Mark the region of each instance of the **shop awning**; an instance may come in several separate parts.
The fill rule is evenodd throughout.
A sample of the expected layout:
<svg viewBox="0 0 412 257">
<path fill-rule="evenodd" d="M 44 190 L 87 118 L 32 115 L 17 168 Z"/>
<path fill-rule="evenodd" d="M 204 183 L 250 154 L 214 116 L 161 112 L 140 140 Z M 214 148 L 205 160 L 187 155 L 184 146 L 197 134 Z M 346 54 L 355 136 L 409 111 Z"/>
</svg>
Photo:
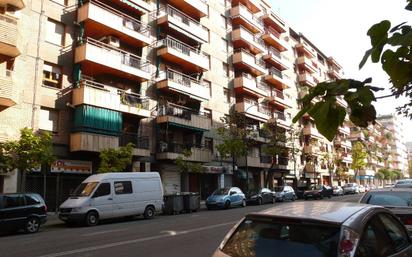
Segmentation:
<svg viewBox="0 0 412 257">
<path fill-rule="evenodd" d="M 120 2 L 125 4 L 135 9 L 141 13 L 144 13 L 148 11 L 146 10 L 135 3 L 132 2 L 134 1 L 128 0 L 120 0 Z"/>
<path fill-rule="evenodd" d="M 182 128 L 194 131 L 203 132 L 208 131 L 205 129 L 199 128 L 191 126 L 188 126 L 186 125 L 173 122 L 169 122 L 169 125 L 176 127 Z"/>
</svg>

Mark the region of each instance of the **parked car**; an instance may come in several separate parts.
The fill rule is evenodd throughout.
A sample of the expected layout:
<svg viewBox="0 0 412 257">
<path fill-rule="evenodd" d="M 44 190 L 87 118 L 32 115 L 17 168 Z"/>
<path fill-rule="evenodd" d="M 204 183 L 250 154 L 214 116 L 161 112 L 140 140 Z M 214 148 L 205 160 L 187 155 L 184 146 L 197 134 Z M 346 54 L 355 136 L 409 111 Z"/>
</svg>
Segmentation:
<svg viewBox="0 0 412 257">
<path fill-rule="evenodd" d="M 404 224 L 407 228 L 412 237 L 412 188 L 393 188 L 391 189 L 383 189 L 371 191 L 367 193 L 361 198 L 360 202 L 363 203 L 383 206 L 391 210 Z"/>
<path fill-rule="evenodd" d="M 73 194 L 64 202 L 60 205 L 59 212 L 59 219 L 67 223 L 76 222 L 84 222 L 89 226 L 93 226 L 98 224 L 99 220 L 129 216 L 142 215 L 146 218 L 153 218 L 156 212 L 162 211 L 163 199 L 163 191 L 161 179 L 159 173 L 155 172 L 138 172 L 134 173 L 126 172 L 120 172 L 116 173 L 110 173 L 91 175 L 79 185 Z"/>
<path fill-rule="evenodd" d="M 250 190 L 246 197 L 246 200 L 248 204 L 251 203 L 257 204 L 259 205 L 269 203 L 274 203 L 274 197 L 271 190 L 267 188 L 263 188 L 259 190 Z"/>
<path fill-rule="evenodd" d="M 297 202 L 286 205 L 277 206 L 260 212 L 248 214 L 229 231 L 212 257 L 297 257 L 304 256 L 335 257 L 340 256 L 375 257 L 391 256 L 396 257 L 412 256 L 412 243 L 405 228 L 391 212 L 383 207 L 345 202 L 317 202 L 313 203 L 303 202 Z"/>
<path fill-rule="evenodd" d="M 358 187 L 359 193 L 365 193 L 366 190 L 364 186 L 363 185 L 359 185 Z"/>
<path fill-rule="evenodd" d="M 354 183 L 348 183 L 343 186 L 344 195 L 345 194 L 358 194 L 359 192 L 359 188 L 358 184 Z"/>
<path fill-rule="evenodd" d="M 294 190 L 291 186 L 278 186 L 280 187 L 275 187 L 272 193 L 273 193 L 274 196 L 276 201 L 282 201 L 282 202 L 286 200 L 294 201 L 296 198 L 296 196 Z"/>
<path fill-rule="evenodd" d="M 209 196 L 206 201 L 206 206 L 208 209 L 217 208 L 223 208 L 227 209 L 232 207 L 234 206 L 238 206 L 245 207 L 246 205 L 246 198 L 243 192 L 237 187 L 225 187 L 227 188 L 218 189 L 213 192 L 212 195 Z"/>
<path fill-rule="evenodd" d="M 404 179 L 397 181 L 394 186 L 396 188 L 412 188 L 412 179 Z"/>
<path fill-rule="evenodd" d="M 304 192 L 304 199 L 307 200 L 311 198 L 316 199 L 322 199 L 325 197 L 331 197 L 333 193 L 333 188 L 325 185 L 310 185 L 312 186 L 308 190 Z"/>
<path fill-rule="evenodd" d="M 333 186 L 333 195 L 337 196 L 341 196 L 345 194 L 344 193 L 343 190 L 341 186 Z"/>
<path fill-rule="evenodd" d="M 371 189 L 371 187 L 367 184 L 363 187 L 365 187 L 365 192 L 369 192 Z"/>
<path fill-rule="evenodd" d="M 39 228 L 43 224 L 47 221 L 47 207 L 43 199 L 40 195 L 32 193 L 16 193 L 12 194 L 0 194 L 0 231 L 8 231 L 12 232 L 22 229 L 27 233 L 34 233 L 38 232 Z"/>
</svg>

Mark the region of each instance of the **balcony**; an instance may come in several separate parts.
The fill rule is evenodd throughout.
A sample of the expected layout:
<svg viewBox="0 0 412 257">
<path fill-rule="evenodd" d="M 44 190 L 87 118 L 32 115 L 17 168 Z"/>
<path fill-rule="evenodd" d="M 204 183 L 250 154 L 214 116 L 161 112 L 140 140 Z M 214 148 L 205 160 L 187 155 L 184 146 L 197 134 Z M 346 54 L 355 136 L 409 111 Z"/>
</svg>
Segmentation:
<svg viewBox="0 0 412 257">
<path fill-rule="evenodd" d="M 159 160 L 176 160 L 178 157 L 183 156 L 184 150 L 190 150 L 192 155 L 184 160 L 190 161 L 197 162 L 212 162 L 212 152 L 207 148 L 199 146 L 194 146 L 186 145 L 181 143 L 177 143 L 159 142 L 158 145 L 156 157 Z"/>
<path fill-rule="evenodd" d="M 314 58 L 316 57 L 316 53 L 314 49 L 311 47 L 305 42 L 301 43 L 300 43 L 295 46 L 298 52 L 303 54 L 309 58 Z"/>
<path fill-rule="evenodd" d="M 157 19 L 157 24 L 172 30 L 180 34 L 185 37 L 188 37 L 195 41 L 203 43 L 207 43 L 209 39 L 209 35 L 208 30 L 204 27 L 197 21 L 175 8 L 169 5 L 160 8 L 158 12 Z"/>
<path fill-rule="evenodd" d="M 17 9 L 22 9 L 24 8 L 26 4 L 26 0 L 0 0 L 0 6 L 11 5 L 17 7 Z"/>
<path fill-rule="evenodd" d="M 239 157 L 239 159 L 237 164 L 241 167 L 245 167 L 246 165 L 249 167 L 261 168 L 265 167 L 268 168 L 271 166 L 270 163 L 261 163 L 261 160 L 259 156 L 255 156 L 249 155 L 247 157 L 247 163 L 244 155 L 243 157 Z"/>
<path fill-rule="evenodd" d="M 263 53 L 266 49 L 264 41 L 261 38 L 257 37 L 241 26 L 239 28 L 235 29 L 231 32 L 233 44 L 234 48 L 241 48 L 248 49 L 251 53 L 256 54 Z"/>
<path fill-rule="evenodd" d="M 312 154 L 317 155 L 321 154 L 320 149 L 318 146 L 309 145 L 305 145 L 304 148 L 304 153 L 307 154 Z"/>
<path fill-rule="evenodd" d="M 285 108 L 291 108 L 290 102 L 286 99 L 284 92 L 275 88 L 272 88 L 271 93 L 270 101 L 277 106 L 278 106 L 284 109 Z"/>
<path fill-rule="evenodd" d="M 350 134 L 350 129 L 349 127 L 344 125 L 345 126 L 340 126 L 338 127 L 338 131 L 343 134 L 348 135 Z"/>
<path fill-rule="evenodd" d="M 269 69 L 269 74 L 264 77 L 265 81 L 271 84 L 280 89 L 284 89 L 289 88 L 289 81 L 286 80 L 286 76 L 279 70 L 273 67 Z"/>
<path fill-rule="evenodd" d="M 342 157 L 342 162 L 346 163 L 350 163 L 348 164 L 352 163 L 353 159 L 352 160 L 352 155 L 347 153 L 345 153 L 342 155 L 343 159 Z"/>
<path fill-rule="evenodd" d="M 240 70 L 241 71 L 246 71 L 249 73 L 253 74 L 254 76 L 258 76 L 262 75 L 267 72 L 266 71 L 265 64 L 261 59 L 254 58 L 256 57 L 242 49 L 237 51 L 233 54 L 233 64 L 235 68 Z"/>
<path fill-rule="evenodd" d="M 140 14 L 138 15 L 143 15 L 149 13 L 153 11 L 153 7 L 151 3 L 151 1 L 145 0 L 120 0 L 122 1 L 117 1 L 120 5 L 124 6 L 125 9 L 129 9 L 132 12 L 136 12 L 136 11 Z"/>
<path fill-rule="evenodd" d="M 10 107 L 16 105 L 17 101 L 14 90 L 14 86 L 12 78 L 12 72 L 8 70 L 4 70 L 0 76 L 0 106 L 4 107 Z"/>
<path fill-rule="evenodd" d="M 315 87 L 317 84 L 317 83 L 314 78 L 310 73 L 305 72 L 300 74 L 299 74 L 298 78 L 299 82 L 307 85 L 311 87 Z"/>
<path fill-rule="evenodd" d="M 170 103 L 166 105 L 160 106 L 158 112 L 158 116 L 156 120 L 157 124 L 166 124 L 180 128 L 202 132 L 211 130 L 211 118 L 198 111 L 193 110 L 186 107 L 177 105 Z"/>
<path fill-rule="evenodd" d="M 265 106 L 259 105 L 255 102 L 247 99 L 245 99 L 241 102 L 236 103 L 235 108 L 237 112 L 244 113 L 245 115 L 246 116 L 260 121 L 265 122 L 270 118 L 271 114 L 271 112 L 269 108 Z"/>
<path fill-rule="evenodd" d="M 158 49 L 157 51 L 157 55 L 170 62 L 180 65 L 185 72 L 189 73 L 204 72 L 209 70 L 209 56 L 201 51 L 171 37 L 165 37 L 167 38 L 158 41 L 157 44 Z"/>
<path fill-rule="evenodd" d="M 124 134 L 119 137 L 85 132 L 76 132 L 71 134 L 70 135 L 70 151 L 73 152 L 81 151 L 94 152 L 99 152 L 105 149 L 112 148 L 116 149 L 120 146 L 124 146 L 128 143 L 132 143 L 136 146 L 133 149 L 133 155 L 138 156 L 144 156 L 148 157 L 150 154 L 148 142 L 149 138 L 147 137 L 138 137 L 137 134 Z"/>
<path fill-rule="evenodd" d="M 289 129 L 291 124 L 290 120 L 288 120 L 284 112 L 276 110 L 276 111 L 273 112 L 273 117 L 268 120 L 269 123 L 275 123 L 280 127 L 282 127 L 286 129 Z"/>
<path fill-rule="evenodd" d="M 272 47 L 269 47 L 267 52 L 264 56 L 263 54 L 263 60 L 265 61 L 276 68 L 277 69 L 281 71 L 289 69 L 290 65 L 289 61 L 276 49 Z"/>
<path fill-rule="evenodd" d="M 337 146 L 344 147 L 348 149 L 351 149 L 352 148 L 352 144 L 351 143 L 348 139 L 337 136 L 334 140 L 334 144 Z"/>
<path fill-rule="evenodd" d="M 133 151 L 133 155 L 135 156 L 139 156 L 150 157 L 150 153 L 149 146 L 150 145 L 149 138 L 148 136 L 139 136 L 138 134 L 134 133 L 124 133 L 120 136 L 119 141 L 119 145 L 121 146 L 125 146 L 131 142 L 134 146 Z"/>
<path fill-rule="evenodd" d="M 121 12 L 114 8 L 95 0 L 88 0 L 90 1 L 83 5 L 78 10 L 77 22 L 84 22 L 86 32 L 87 30 L 88 35 L 94 38 L 101 38 L 105 36 L 110 35 L 117 37 L 122 41 L 132 45 L 140 46 L 140 47 L 148 45 L 152 43 L 151 32 L 151 27 Z"/>
<path fill-rule="evenodd" d="M 244 27 L 250 31 L 255 34 L 263 31 L 263 22 L 251 12 L 248 9 L 248 8 L 241 4 L 238 5 L 231 8 L 230 13 L 232 20 L 232 25 L 236 26 L 240 26 L 239 25 Z"/>
<path fill-rule="evenodd" d="M 21 54 L 19 48 L 18 50 L 17 42 L 18 34 L 17 23 L 17 19 L 13 17 L 0 14 L 0 55 L 3 55 L 11 57 L 16 57 Z"/>
<path fill-rule="evenodd" d="M 313 124 L 313 126 L 309 125 L 305 125 L 307 126 L 304 126 L 303 133 L 305 136 L 309 136 L 320 139 L 323 139 L 323 137 L 314 126 Z"/>
<path fill-rule="evenodd" d="M 364 140 L 365 138 L 364 133 L 362 131 L 358 130 L 359 131 L 351 131 L 350 136 L 349 134 L 349 139 L 352 140 Z"/>
<path fill-rule="evenodd" d="M 151 66 L 150 62 L 142 60 L 141 58 L 135 55 L 91 38 L 87 38 L 84 43 L 77 47 L 75 51 L 75 63 L 82 63 L 82 70 L 84 73 L 94 77 L 104 74 L 110 74 L 132 80 L 143 81 L 149 80 L 151 77 Z"/>
<path fill-rule="evenodd" d="M 258 13 L 261 9 L 261 7 L 257 0 L 231 0 L 231 2 L 232 6 L 236 6 L 240 4 L 246 7 L 253 13 Z"/>
<path fill-rule="evenodd" d="M 192 98 L 197 99 L 201 101 L 210 100 L 210 85 L 201 80 L 198 80 L 187 75 L 170 69 L 164 72 L 163 78 L 156 83 L 158 89 L 159 89 L 172 91 L 187 95 Z"/>
<path fill-rule="evenodd" d="M 240 76 L 235 78 L 234 81 L 234 87 L 237 93 L 246 93 L 252 95 L 256 97 L 264 97 L 269 95 L 270 89 L 268 86 L 261 83 L 258 83 L 254 77 L 244 73 Z"/>
<path fill-rule="evenodd" d="M 206 0 L 168 0 L 169 4 L 170 3 L 177 8 L 177 9 L 182 10 L 190 16 L 199 19 L 208 15 L 208 4 Z"/>
<path fill-rule="evenodd" d="M 130 93 L 124 91 L 117 88 L 106 85 L 92 81 L 88 80 L 82 80 L 80 83 L 80 87 L 73 87 L 72 104 L 75 106 L 85 104 L 126 113 L 137 115 L 141 117 L 150 117 L 149 104 L 148 100 L 143 100 L 138 94 Z"/>
<path fill-rule="evenodd" d="M 316 73 L 317 71 L 317 69 L 314 64 L 313 61 L 305 56 L 301 56 L 297 58 L 297 63 L 300 68 L 305 70 L 306 71 L 310 73 Z"/>
<path fill-rule="evenodd" d="M 287 51 L 287 46 L 286 42 L 282 39 L 281 40 L 281 36 L 279 32 L 269 27 L 270 28 L 265 28 L 263 35 L 262 33 L 262 38 L 266 43 L 275 48 L 280 52 Z"/>
<path fill-rule="evenodd" d="M 330 68 L 328 71 L 329 76 L 333 79 L 337 79 L 336 80 L 342 79 L 342 75 L 340 71 L 333 68 Z"/>
<path fill-rule="evenodd" d="M 272 12 L 267 12 L 265 9 L 261 18 L 266 26 L 274 28 L 279 32 L 282 33 L 286 32 L 286 28 L 285 24 L 277 15 Z"/>
</svg>

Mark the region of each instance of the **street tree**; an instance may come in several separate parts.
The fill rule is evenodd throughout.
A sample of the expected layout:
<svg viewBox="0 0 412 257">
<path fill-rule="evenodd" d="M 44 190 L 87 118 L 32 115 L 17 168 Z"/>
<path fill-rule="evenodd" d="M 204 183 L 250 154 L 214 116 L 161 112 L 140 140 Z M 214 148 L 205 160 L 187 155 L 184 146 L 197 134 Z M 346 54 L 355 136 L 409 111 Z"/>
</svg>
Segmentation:
<svg viewBox="0 0 412 257">
<path fill-rule="evenodd" d="M 383 98 L 406 96 L 410 101 L 406 104 L 397 108 L 398 113 L 406 116 L 412 119 L 412 112 L 410 111 L 412 106 L 412 27 L 405 22 L 392 27 L 391 21 L 385 20 L 374 25 L 368 30 L 367 34 L 370 38 L 372 47 L 365 54 L 359 65 L 360 70 L 370 58 L 373 63 L 381 63 L 383 71 L 389 76 L 391 85 L 391 93 L 387 95 L 377 97 L 375 94 L 384 88 L 371 86 L 372 79 L 368 78 L 363 81 L 351 79 L 342 79 L 334 81 L 328 81 L 319 83 L 316 87 L 310 89 L 308 94 L 302 100 L 302 110 L 294 117 L 293 122 L 297 122 L 306 112 L 314 119 L 318 131 L 330 141 L 331 141 L 337 133 L 338 127 L 342 125 L 347 114 L 349 115 L 349 119 L 357 126 L 366 128 L 371 123 L 375 122 L 377 115 L 373 102 Z M 337 97 L 342 97 L 348 103 L 348 110 L 337 103 Z M 412 0 L 407 0 L 406 10 L 412 11 Z M 312 103 L 313 98 L 320 99 L 316 103 Z"/>
<path fill-rule="evenodd" d="M 200 173 L 202 170 L 202 165 L 199 163 L 189 161 L 190 156 L 191 158 L 192 153 L 190 149 L 184 149 L 181 155 L 176 158 L 175 163 L 179 168 L 180 172 L 185 173 L 190 173 L 188 172 L 196 173 Z"/>
<path fill-rule="evenodd" d="M 252 130 L 251 128 L 247 126 L 247 120 L 244 114 L 238 112 L 232 109 L 229 114 L 221 118 L 222 126 L 217 129 L 217 134 L 220 136 L 221 142 L 217 147 L 217 151 L 218 151 L 222 159 L 231 158 L 232 160 L 232 167 L 234 171 L 236 170 L 237 160 L 241 157 L 246 156 L 248 152 L 249 140 L 251 138 Z"/>
<path fill-rule="evenodd" d="M 118 172 L 122 172 L 126 170 L 126 167 L 132 163 L 133 151 L 134 145 L 131 143 L 126 144 L 128 145 L 117 148 L 111 148 L 105 149 L 100 152 L 100 163 L 99 167 L 97 171 L 99 173 Z"/>
<path fill-rule="evenodd" d="M 365 168 L 366 164 L 365 159 L 368 155 L 362 142 L 358 141 L 356 142 L 355 142 L 352 148 L 352 162 L 351 167 L 355 172 L 354 178 L 356 181 L 356 178 L 361 170 Z"/>
<path fill-rule="evenodd" d="M 26 173 L 32 171 L 41 169 L 42 166 L 49 167 L 55 159 L 52 147 L 52 137 L 50 133 L 41 131 L 35 133 L 32 129 L 26 128 L 20 129 L 20 138 L 17 140 L 13 140 L 0 143 L 0 171 L 3 173 L 9 173 L 17 169 L 21 173 L 20 180 L 20 191 L 25 192 L 26 177 Z"/>
</svg>

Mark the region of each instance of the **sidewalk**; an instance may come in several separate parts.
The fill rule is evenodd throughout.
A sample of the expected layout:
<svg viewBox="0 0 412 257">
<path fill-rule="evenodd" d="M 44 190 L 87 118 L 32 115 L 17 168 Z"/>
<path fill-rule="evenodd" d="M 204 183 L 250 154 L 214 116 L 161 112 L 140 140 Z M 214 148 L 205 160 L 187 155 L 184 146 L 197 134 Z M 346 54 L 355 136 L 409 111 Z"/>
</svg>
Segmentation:
<svg viewBox="0 0 412 257">
<path fill-rule="evenodd" d="M 58 218 L 58 214 L 55 212 L 48 212 L 47 215 L 47 220 L 46 224 L 43 225 L 43 227 L 59 225 L 59 224 L 63 224 L 65 223 Z M 207 208 L 204 200 L 200 202 L 200 207 L 199 211 L 203 211 L 207 210 Z M 163 214 L 158 214 L 158 216 L 163 216 Z"/>
</svg>

